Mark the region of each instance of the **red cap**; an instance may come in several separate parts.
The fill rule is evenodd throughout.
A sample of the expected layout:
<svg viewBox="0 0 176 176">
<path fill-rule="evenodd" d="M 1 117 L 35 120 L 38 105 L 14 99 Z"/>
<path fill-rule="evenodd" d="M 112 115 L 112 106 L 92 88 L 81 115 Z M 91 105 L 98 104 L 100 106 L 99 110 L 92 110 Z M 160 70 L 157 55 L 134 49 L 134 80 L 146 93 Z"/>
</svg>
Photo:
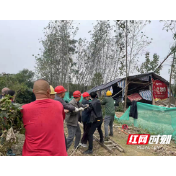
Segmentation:
<svg viewBox="0 0 176 176">
<path fill-rule="evenodd" d="M 54 91 L 57 93 L 62 93 L 68 91 L 62 86 L 57 86 Z"/>
<path fill-rule="evenodd" d="M 85 92 L 82 94 L 83 98 L 88 97 L 90 96 L 88 92 Z"/>
<path fill-rule="evenodd" d="M 77 90 L 78 91 L 73 92 L 73 96 L 74 98 L 81 97 L 81 92 Z"/>
</svg>

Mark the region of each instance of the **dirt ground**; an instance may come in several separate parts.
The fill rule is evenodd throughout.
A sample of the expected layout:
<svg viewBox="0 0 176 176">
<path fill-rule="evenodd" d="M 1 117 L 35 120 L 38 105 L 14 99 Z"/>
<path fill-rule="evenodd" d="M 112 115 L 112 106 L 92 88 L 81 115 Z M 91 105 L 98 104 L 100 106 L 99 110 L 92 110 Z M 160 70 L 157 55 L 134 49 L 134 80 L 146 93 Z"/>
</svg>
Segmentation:
<svg viewBox="0 0 176 176">
<path fill-rule="evenodd" d="M 117 127 L 114 127 L 114 136 L 110 138 L 112 138 L 112 140 L 119 144 L 125 151 L 126 152 L 120 152 L 119 150 L 115 149 L 113 150 L 113 154 L 109 153 L 106 149 L 98 144 L 98 142 L 94 141 L 93 146 L 93 154 L 89 155 L 92 156 L 176 156 L 176 145 L 172 140 L 170 145 L 163 145 L 159 144 L 151 145 L 144 146 L 134 145 L 126 145 L 128 135 L 119 130 Z M 83 152 L 88 148 L 86 148 L 81 147 L 72 155 L 75 156 L 84 156 Z M 137 134 L 138 132 L 139 131 L 134 129 L 132 130 L 132 129 L 127 131 L 132 134 Z M 68 155 L 71 155 L 74 150 L 73 145 L 72 145 L 68 151 Z M 98 133 L 96 133 L 97 138 L 98 137 Z M 114 126 L 118 125 L 114 123 Z M 103 126 L 104 128 L 104 123 Z M 103 128 L 102 129 L 104 132 Z"/>
<path fill-rule="evenodd" d="M 112 140 L 119 144 L 126 151 L 124 152 L 120 152 L 119 150 L 115 149 L 113 151 L 113 155 L 109 152 L 97 142 L 95 141 L 94 140 L 93 147 L 93 154 L 90 155 L 93 156 L 176 156 L 176 143 L 173 141 L 171 141 L 171 144 L 167 145 L 163 145 L 159 144 L 143 146 L 135 145 L 126 145 L 128 135 L 122 132 L 119 127 L 120 125 L 115 122 L 114 125 L 114 136 L 110 138 L 112 138 Z M 14 153 L 18 156 L 22 156 L 22 149 L 25 138 L 26 137 L 22 134 L 17 133 L 16 135 L 18 139 L 19 144 L 14 144 L 12 148 Z M 84 156 L 83 152 L 88 149 L 86 148 L 81 147 L 71 156 Z M 135 134 L 139 133 L 141 134 L 142 130 L 134 127 L 131 127 L 130 129 L 126 131 L 130 134 Z M 74 150 L 74 141 L 73 143 L 69 150 L 68 151 L 68 155 L 71 155 Z M 120 117 L 123 113 L 116 113 L 116 117 Z M 67 136 L 67 130 L 66 125 L 64 128 L 66 136 Z M 102 127 L 103 133 L 104 131 L 104 125 L 103 123 Z M 95 136 L 99 137 L 97 131 Z"/>
</svg>

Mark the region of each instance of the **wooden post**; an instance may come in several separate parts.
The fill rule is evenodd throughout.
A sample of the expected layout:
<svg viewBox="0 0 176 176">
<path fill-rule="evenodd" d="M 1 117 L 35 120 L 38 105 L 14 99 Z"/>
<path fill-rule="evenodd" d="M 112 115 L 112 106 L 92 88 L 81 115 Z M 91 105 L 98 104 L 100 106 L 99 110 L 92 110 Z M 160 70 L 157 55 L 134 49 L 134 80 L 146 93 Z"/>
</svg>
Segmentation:
<svg viewBox="0 0 176 176">
<path fill-rule="evenodd" d="M 128 87 L 128 82 L 126 77 L 125 86 L 125 100 L 124 109 L 124 113 L 126 110 L 127 101 Z"/>
<path fill-rule="evenodd" d="M 152 100 L 152 105 L 155 105 L 155 101 L 153 97 Z"/>
<path fill-rule="evenodd" d="M 151 87 L 152 99 L 152 105 L 155 105 L 155 101 L 153 95 L 153 82 L 151 81 L 152 82 Z"/>
<path fill-rule="evenodd" d="M 171 101 L 171 86 L 172 74 L 174 62 L 175 56 L 175 51 L 174 53 L 173 60 L 171 66 L 170 80 L 169 85 L 169 107 L 170 109 Z"/>
<path fill-rule="evenodd" d="M 152 105 L 155 105 L 155 101 L 153 95 L 153 85 L 152 76 L 151 79 L 151 89 L 152 101 Z"/>
<path fill-rule="evenodd" d="M 127 68 L 127 53 L 128 55 L 127 50 L 127 31 L 128 33 L 127 28 L 127 19 L 126 21 L 126 75 L 125 88 L 125 100 L 124 109 L 124 113 L 126 111 L 127 97 L 128 86 L 127 85 L 127 75 L 128 77 Z"/>
</svg>

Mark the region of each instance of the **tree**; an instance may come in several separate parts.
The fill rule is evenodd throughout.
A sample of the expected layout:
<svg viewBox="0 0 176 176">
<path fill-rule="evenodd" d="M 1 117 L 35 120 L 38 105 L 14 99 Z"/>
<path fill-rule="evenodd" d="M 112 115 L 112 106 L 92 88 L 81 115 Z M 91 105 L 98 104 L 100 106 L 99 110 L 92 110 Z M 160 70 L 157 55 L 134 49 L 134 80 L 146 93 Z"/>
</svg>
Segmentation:
<svg viewBox="0 0 176 176">
<path fill-rule="evenodd" d="M 166 30 L 168 33 L 170 31 L 172 33 L 173 37 L 173 39 L 176 39 L 176 20 L 161 20 L 159 21 L 163 23 L 163 30 Z"/>
<path fill-rule="evenodd" d="M 30 103 L 36 100 L 35 96 L 32 90 L 28 89 L 20 89 L 17 93 L 15 97 L 15 102 L 21 104 L 25 104 Z"/>
<path fill-rule="evenodd" d="M 95 73 L 92 79 L 92 81 L 91 85 L 94 87 L 98 85 L 101 85 L 103 82 L 103 78 L 101 74 L 102 73 Z"/>
<path fill-rule="evenodd" d="M 24 69 L 15 75 L 15 79 L 21 84 L 22 83 L 27 84 L 25 85 L 29 88 L 33 88 L 34 75 L 35 73 L 34 72 L 27 69 Z"/>
<path fill-rule="evenodd" d="M 0 75 L 0 90 L 2 90 L 2 88 L 7 87 L 10 89 L 15 91 L 16 92 L 15 97 L 16 102 L 21 103 L 30 103 L 30 102 L 35 100 L 35 97 L 31 89 L 33 88 L 33 86 L 34 72 L 31 71 L 27 69 L 23 69 L 23 70 L 16 74 L 4 74 Z"/>
<path fill-rule="evenodd" d="M 17 92 L 22 88 L 26 88 L 27 90 L 27 85 L 24 84 L 26 83 L 21 82 L 23 83 L 19 83 L 15 76 L 15 74 L 13 75 L 7 74 L 5 75 L 1 75 L 0 78 L 0 89 L 1 91 L 4 87 L 8 87 L 10 89 L 15 90 L 13 91 Z"/>
<path fill-rule="evenodd" d="M 173 78 L 174 80 L 174 84 L 176 81 L 175 82 L 176 76 L 176 55 L 175 57 L 176 49 L 176 20 L 162 20 L 160 21 L 164 23 L 163 26 L 163 30 L 166 30 L 167 32 L 170 31 L 172 33 L 173 37 L 174 43 L 170 49 L 171 56 L 173 53 L 173 59 L 171 65 L 170 74 L 169 89 L 169 106 L 170 108 L 171 100 L 171 88 L 172 90 L 171 82 Z"/>
<path fill-rule="evenodd" d="M 115 45 L 121 41 L 119 37 L 118 39 L 113 36 L 113 30 L 114 26 L 112 25 L 111 24 L 109 20 L 103 21 L 100 20 L 96 22 L 96 23 L 93 27 L 93 31 L 89 31 L 90 35 L 91 33 L 91 38 L 90 42 L 87 42 L 86 45 L 83 50 L 83 55 L 80 60 L 79 58 L 79 63 L 83 63 L 84 69 L 85 67 L 86 74 L 83 74 L 86 81 L 84 82 L 88 82 L 94 85 L 99 82 L 99 76 L 101 75 L 102 80 L 103 78 L 103 83 L 106 83 L 116 78 L 119 74 L 121 72 L 120 67 L 120 56 L 119 58 L 120 49 Z M 94 75 L 94 77 L 91 76 Z"/>
<path fill-rule="evenodd" d="M 70 68 L 71 70 L 71 65 L 73 62 L 73 57 L 75 50 L 75 45 L 77 41 L 74 38 L 78 29 L 78 27 L 75 28 L 73 25 L 73 21 L 65 20 L 57 20 L 55 21 L 50 21 L 48 25 L 45 29 L 45 39 L 40 41 L 41 42 L 43 46 L 43 50 L 41 49 L 42 52 L 41 55 L 35 56 L 36 60 L 36 69 L 37 77 L 40 78 L 44 78 L 49 81 L 49 83 L 53 85 L 54 86 L 61 84 L 65 86 L 66 86 L 69 78 Z"/>
<path fill-rule="evenodd" d="M 126 65 L 124 59 L 126 55 L 125 50 L 125 34 L 123 26 L 123 21 L 118 20 L 114 22 L 107 20 L 97 20 L 96 24 L 93 26 L 93 30 L 88 32 L 91 36 L 91 40 L 82 39 L 80 38 L 77 42 L 74 38 L 79 28 L 73 26 L 73 21 L 63 20 L 57 21 L 51 21 L 45 29 L 45 38 L 39 41 L 43 44 L 43 49 L 41 49 L 41 54 L 35 56 L 37 65 L 36 67 L 36 71 L 38 78 L 45 78 L 48 82 L 54 86 L 61 84 L 69 89 L 70 89 L 70 85 L 74 84 L 77 85 L 77 89 L 84 87 L 84 91 L 88 86 L 92 86 L 99 83 L 99 82 L 106 83 L 124 74 L 124 69 Z M 136 67 L 137 57 L 144 51 L 145 47 L 150 44 L 148 37 L 144 35 L 142 31 L 149 21 L 136 21 L 132 20 L 134 21 L 129 21 L 128 30 L 128 46 L 129 50 L 128 57 L 128 74 Z M 102 79 L 99 80 L 100 74 Z"/>
<path fill-rule="evenodd" d="M 127 29 L 127 76 L 128 76 L 136 70 L 137 70 L 139 55 L 143 55 L 147 46 L 151 44 L 152 38 L 151 39 L 147 36 L 145 34 L 143 31 L 147 24 L 150 24 L 151 21 L 149 20 L 129 20 L 127 23 L 127 27 L 126 25 L 126 21 L 124 20 L 117 20 L 115 21 L 116 25 L 116 31 L 117 35 L 120 35 L 123 40 L 119 47 L 121 48 L 121 53 L 123 53 L 125 59 L 126 54 L 125 51 L 125 43 L 126 27 Z M 124 59 L 123 63 L 124 66 L 122 68 L 124 72 L 124 69 L 126 64 L 124 61 L 125 61 Z"/>
<path fill-rule="evenodd" d="M 145 62 L 142 63 L 140 67 L 137 68 L 137 71 L 141 73 L 155 72 L 156 73 L 160 75 L 161 66 L 159 69 L 156 69 L 159 64 L 159 57 L 156 53 L 153 55 L 153 59 L 150 60 L 150 53 L 148 52 L 146 52 L 145 57 L 145 59 L 146 57 Z"/>
</svg>

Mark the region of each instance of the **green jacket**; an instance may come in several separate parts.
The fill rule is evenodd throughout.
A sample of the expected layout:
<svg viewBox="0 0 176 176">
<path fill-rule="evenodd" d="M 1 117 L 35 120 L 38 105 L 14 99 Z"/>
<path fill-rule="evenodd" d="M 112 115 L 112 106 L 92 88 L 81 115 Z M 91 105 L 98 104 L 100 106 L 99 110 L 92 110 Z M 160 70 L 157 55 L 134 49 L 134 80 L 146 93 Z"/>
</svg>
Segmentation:
<svg viewBox="0 0 176 176">
<path fill-rule="evenodd" d="M 115 111 L 114 100 L 112 97 L 105 97 L 101 103 L 103 105 L 105 105 L 105 115 L 108 116 L 114 116 L 115 115 Z"/>
</svg>

